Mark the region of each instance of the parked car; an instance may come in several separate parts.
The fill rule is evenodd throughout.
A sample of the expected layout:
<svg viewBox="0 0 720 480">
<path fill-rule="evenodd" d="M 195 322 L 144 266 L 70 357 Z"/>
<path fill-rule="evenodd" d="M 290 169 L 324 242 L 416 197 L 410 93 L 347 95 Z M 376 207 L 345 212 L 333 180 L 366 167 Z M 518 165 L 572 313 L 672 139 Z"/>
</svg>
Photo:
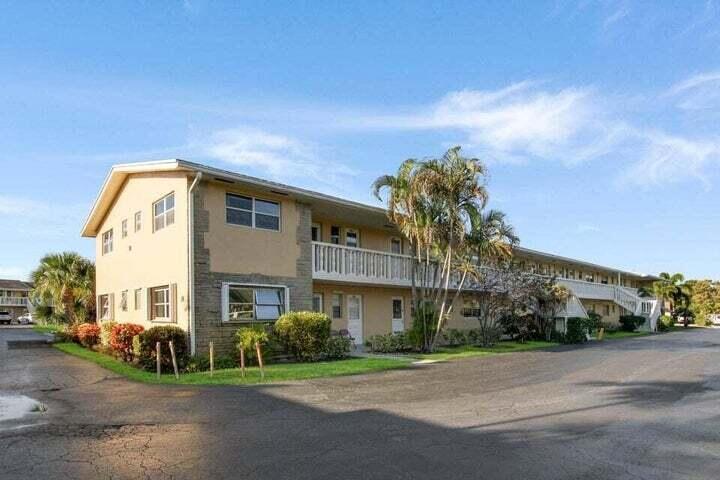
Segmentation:
<svg viewBox="0 0 720 480">
<path fill-rule="evenodd" d="M 33 324 L 34 322 L 33 318 L 31 313 L 27 313 L 25 314 L 20 316 L 16 319 L 19 324 Z"/>
<path fill-rule="evenodd" d="M 5 324 L 10 325 L 12 320 L 12 318 L 9 311 L 0 311 L 0 324 Z"/>
</svg>

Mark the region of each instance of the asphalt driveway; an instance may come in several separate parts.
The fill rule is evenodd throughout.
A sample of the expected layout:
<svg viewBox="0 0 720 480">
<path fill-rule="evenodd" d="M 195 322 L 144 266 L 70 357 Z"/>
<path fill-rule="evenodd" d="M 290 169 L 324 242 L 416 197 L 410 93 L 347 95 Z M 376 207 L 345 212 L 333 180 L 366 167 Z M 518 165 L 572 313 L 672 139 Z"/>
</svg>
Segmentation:
<svg viewBox="0 0 720 480">
<path fill-rule="evenodd" d="M 565 348 L 474 359 L 377 374 L 256 387 L 183 387 L 145 385 L 129 382 L 95 366 L 49 348 L 6 349 L 7 330 L 0 330 L 0 391 L 26 394 L 48 406 L 46 412 L 32 414 L 11 429 L 0 427 L 0 479 L 55 478 L 266 478 L 311 479 L 380 478 L 501 478 L 514 479 L 643 478 L 680 479 L 720 477 L 720 330 L 698 330 L 603 343 L 576 349 Z"/>
</svg>

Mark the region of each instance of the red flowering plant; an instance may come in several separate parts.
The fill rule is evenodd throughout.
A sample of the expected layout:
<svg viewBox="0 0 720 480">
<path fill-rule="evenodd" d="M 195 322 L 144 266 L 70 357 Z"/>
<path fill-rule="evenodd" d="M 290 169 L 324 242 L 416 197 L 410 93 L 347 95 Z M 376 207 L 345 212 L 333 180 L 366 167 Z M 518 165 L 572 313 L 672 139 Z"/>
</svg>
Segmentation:
<svg viewBox="0 0 720 480">
<path fill-rule="evenodd" d="M 121 323 L 114 326 L 111 331 L 110 340 L 110 345 L 111 347 L 121 359 L 127 362 L 131 362 L 134 356 L 133 347 L 133 338 L 143 332 L 144 328 L 140 325 L 128 323 Z"/>
<path fill-rule="evenodd" d="M 79 342 L 84 346 L 89 348 L 94 346 L 98 344 L 100 339 L 100 333 L 101 331 L 100 326 L 94 323 L 82 323 L 77 328 L 77 337 Z"/>
</svg>

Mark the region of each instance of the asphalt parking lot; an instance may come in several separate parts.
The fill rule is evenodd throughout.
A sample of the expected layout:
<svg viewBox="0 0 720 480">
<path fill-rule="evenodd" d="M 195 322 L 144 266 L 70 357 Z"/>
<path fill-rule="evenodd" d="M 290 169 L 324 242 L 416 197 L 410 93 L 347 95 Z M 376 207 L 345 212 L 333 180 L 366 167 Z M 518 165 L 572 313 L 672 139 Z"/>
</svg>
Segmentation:
<svg viewBox="0 0 720 480">
<path fill-rule="evenodd" d="M 49 348 L 6 348 L 7 339 L 34 336 L 29 330 L 0 329 L 0 394 L 22 394 L 41 402 L 48 411 L 33 413 L 11 424 L 0 422 L 0 470 L 3 479 L 54 478 L 282 478 L 294 479 L 381 478 L 686 479 L 720 478 L 720 330 L 708 329 L 607 342 L 579 348 L 564 348 L 473 359 L 376 374 L 251 387 L 198 387 L 145 385 L 130 382 L 96 366 Z"/>
</svg>

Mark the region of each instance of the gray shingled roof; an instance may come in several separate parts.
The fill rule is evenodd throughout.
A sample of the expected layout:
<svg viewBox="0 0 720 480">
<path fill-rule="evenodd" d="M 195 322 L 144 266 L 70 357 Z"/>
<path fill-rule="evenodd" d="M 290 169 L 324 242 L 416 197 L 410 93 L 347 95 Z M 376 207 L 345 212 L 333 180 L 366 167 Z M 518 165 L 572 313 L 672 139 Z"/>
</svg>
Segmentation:
<svg viewBox="0 0 720 480">
<path fill-rule="evenodd" d="M 0 289 L 15 290 L 29 290 L 33 287 L 31 283 L 18 280 L 4 279 L 0 279 Z"/>
</svg>

